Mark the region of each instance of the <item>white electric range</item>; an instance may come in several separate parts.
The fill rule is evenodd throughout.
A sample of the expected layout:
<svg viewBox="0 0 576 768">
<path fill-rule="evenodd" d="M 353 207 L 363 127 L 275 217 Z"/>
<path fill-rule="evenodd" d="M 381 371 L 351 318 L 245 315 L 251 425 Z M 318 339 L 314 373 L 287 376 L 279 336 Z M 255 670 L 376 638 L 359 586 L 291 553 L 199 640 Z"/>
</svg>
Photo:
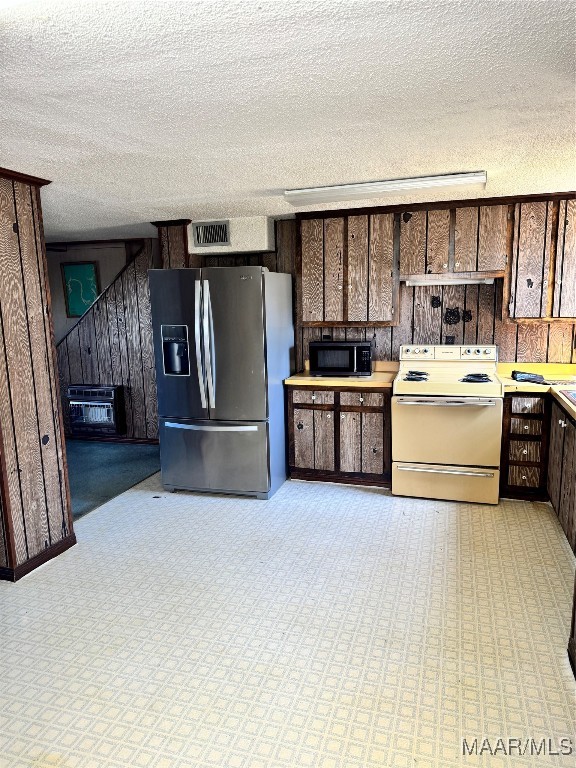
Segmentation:
<svg viewBox="0 0 576 768">
<path fill-rule="evenodd" d="M 400 348 L 400 368 L 393 385 L 392 412 L 392 493 L 398 495 L 498 504 L 503 397 L 503 385 L 496 375 L 497 346 L 407 345 Z"/>
</svg>

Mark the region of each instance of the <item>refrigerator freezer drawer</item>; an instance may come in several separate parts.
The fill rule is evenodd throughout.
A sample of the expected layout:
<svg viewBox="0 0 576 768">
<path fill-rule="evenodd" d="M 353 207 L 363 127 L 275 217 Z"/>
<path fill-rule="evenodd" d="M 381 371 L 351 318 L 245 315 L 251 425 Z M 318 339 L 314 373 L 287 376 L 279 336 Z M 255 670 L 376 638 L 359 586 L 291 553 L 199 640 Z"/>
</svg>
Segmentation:
<svg viewBox="0 0 576 768">
<path fill-rule="evenodd" d="M 498 504 L 499 486 L 499 470 L 495 468 L 483 468 L 460 466 L 421 464 L 410 462 L 393 462 L 392 471 L 392 491 L 394 495 L 494 504 Z"/>
<path fill-rule="evenodd" d="M 262 494 L 268 493 L 270 486 L 268 464 L 268 422 L 189 421 L 170 419 L 160 419 L 160 439 L 162 482 L 167 488 Z"/>
</svg>

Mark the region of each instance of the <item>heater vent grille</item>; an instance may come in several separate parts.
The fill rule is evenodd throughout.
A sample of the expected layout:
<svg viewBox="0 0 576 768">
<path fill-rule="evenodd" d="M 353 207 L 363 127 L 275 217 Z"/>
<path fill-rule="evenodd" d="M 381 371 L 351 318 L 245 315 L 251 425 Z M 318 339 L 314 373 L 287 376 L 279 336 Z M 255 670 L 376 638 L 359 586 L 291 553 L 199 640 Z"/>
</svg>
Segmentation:
<svg viewBox="0 0 576 768">
<path fill-rule="evenodd" d="M 194 247 L 219 246 L 225 246 L 230 245 L 229 222 L 227 219 L 222 221 L 216 221 L 196 223 L 193 224 Z"/>
</svg>

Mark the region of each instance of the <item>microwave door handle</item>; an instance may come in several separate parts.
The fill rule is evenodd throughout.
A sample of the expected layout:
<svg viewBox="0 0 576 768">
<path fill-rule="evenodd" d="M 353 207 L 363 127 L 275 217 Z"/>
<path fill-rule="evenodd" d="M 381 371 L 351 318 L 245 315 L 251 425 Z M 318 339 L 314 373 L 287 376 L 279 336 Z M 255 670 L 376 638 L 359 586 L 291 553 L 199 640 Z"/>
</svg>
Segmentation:
<svg viewBox="0 0 576 768">
<path fill-rule="evenodd" d="M 356 373 L 358 372 L 358 348 L 355 344 L 352 348 L 353 348 L 354 356 L 354 361 L 353 372 Z"/>
<path fill-rule="evenodd" d="M 201 309 L 201 287 L 200 280 L 195 280 L 195 299 L 194 322 L 194 327 L 195 347 L 198 382 L 200 394 L 201 406 L 204 411 L 207 407 L 204 376 L 202 361 L 201 332 L 201 321 L 200 317 Z"/>
</svg>

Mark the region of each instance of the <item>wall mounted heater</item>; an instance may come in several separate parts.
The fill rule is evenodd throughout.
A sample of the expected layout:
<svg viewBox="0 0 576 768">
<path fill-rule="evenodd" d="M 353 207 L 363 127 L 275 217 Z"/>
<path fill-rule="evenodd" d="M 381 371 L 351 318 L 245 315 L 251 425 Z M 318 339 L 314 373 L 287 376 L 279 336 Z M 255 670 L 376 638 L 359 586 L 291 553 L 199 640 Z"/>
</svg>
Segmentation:
<svg viewBox="0 0 576 768">
<path fill-rule="evenodd" d="M 70 432 L 72 436 L 118 436 L 126 433 L 125 411 L 123 386 L 104 386 L 72 385 L 67 388 L 67 398 L 70 426 Z"/>
</svg>

